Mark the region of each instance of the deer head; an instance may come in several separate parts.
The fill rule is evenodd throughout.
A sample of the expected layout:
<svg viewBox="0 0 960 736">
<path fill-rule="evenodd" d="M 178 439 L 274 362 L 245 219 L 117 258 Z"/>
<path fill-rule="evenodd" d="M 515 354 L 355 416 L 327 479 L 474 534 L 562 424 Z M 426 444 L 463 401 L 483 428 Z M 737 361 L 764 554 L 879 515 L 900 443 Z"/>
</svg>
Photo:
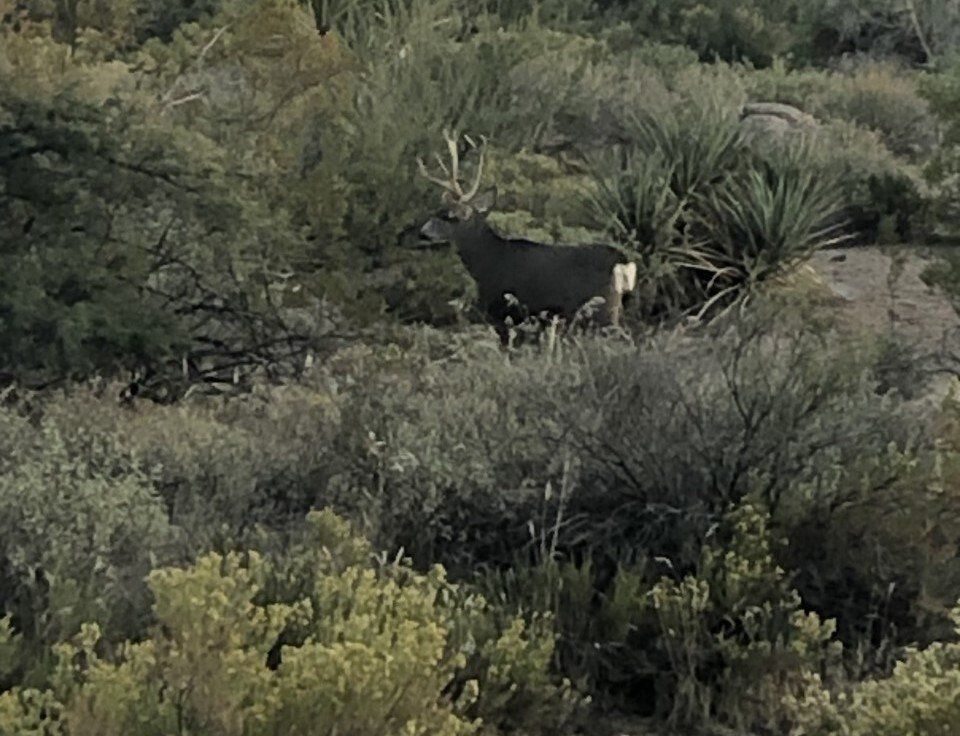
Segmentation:
<svg viewBox="0 0 960 736">
<path fill-rule="evenodd" d="M 483 138 L 479 147 L 469 137 L 463 136 L 469 145 L 478 151 L 479 156 L 474 181 L 465 188 L 460 179 L 458 138 L 456 134 L 444 128 L 443 135 L 449 153 L 450 163 L 446 165 L 439 155 L 435 155 L 440 171 L 440 175 L 430 173 L 421 157 L 416 158 L 420 174 L 429 181 L 440 186 L 443 191 L 442 199 L 443 211 L 437 216 L 429 220 L 421 229 L 421 235 L 431 240 L 450 240 L 457 229 L 464 224 L 476 220 L 480 220 L 494 206 L 496 199 L 496 191 L 495 186 L 480 193 L 480 187 L 482 180 L 486 142 Z"/>
</svg>

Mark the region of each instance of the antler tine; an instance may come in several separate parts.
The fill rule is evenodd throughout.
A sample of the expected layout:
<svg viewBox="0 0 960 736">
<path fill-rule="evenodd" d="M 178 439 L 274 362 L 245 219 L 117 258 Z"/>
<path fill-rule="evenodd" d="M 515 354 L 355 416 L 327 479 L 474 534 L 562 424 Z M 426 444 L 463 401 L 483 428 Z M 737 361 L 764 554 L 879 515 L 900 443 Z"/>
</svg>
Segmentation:
<svg viewBox="0 0 960 736">
<path fill-rule="evenodd" d="M 442 133 L 447 145 L 451 162 L 450 177 L 462 197 L 462 190 L 459 183 L 459 158 L 457 142 L 458 142 L 458 136 L 455 130 L 452 132 L 445 127 Z"/>
<path fill-rule="evenodd" d="M 443 173 L 449 180 L 451 176 L 450 171 L 440 155 L 435 153 L 434 158 L 438 166 Z"/>
<path fill-rule="evenodd" d="M 476 175 L 473 184 L 463 196 L 463 201 L 468 201 L 474 197 L 479 190 L 482 179 L 486 146 L 487 141 L 485 136 L 481 136 L 481 144 L 479 148 L 479 160 Z M 472 141 L 469 142 L 474 145 Z"/>
<path fill-rule="evenodd" d="M 435 154 L 435 158 L 446 179 L 442 179 L 429 173 L 422 159 L 417 157 L 417 163 L 421 176 L 442 187 L 459 201 L 465 203 L 474 197 L 478 192 L 482 177 L 484 160 L 484 151 L 486 144 L 486 138 L 481 136 L 480 159 L 475 180 L 468 191 L 465 193 L 459 179 L 459 169 L 458 136 L 456 132 L 444 127 L 442 133 L 448 149 L 450 158 L 450 167 L 446 165 L 439 154 Z M 466 140 L 474 148 L 478 148 L 470 136 L 465 136 Z"/>
<path fill-rule="evenodd" d="M 430 174 L 422 158 L 418 156 L 416 160 L 419 172 L 424 178 L 433 183 L 438 185 L 447 191 L 459 197 L 462 193 L 457 186 L 453 186 L 450 181 L 435 176 Z"/>
</svg>

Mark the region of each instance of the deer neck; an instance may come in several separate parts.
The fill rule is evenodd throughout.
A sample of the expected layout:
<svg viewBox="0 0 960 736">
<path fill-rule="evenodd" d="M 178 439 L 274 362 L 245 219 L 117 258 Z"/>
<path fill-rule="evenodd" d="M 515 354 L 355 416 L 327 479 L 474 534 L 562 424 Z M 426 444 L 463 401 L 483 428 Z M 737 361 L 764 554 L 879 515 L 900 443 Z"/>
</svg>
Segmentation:
<svg viewBox="0 0 960 736">
<path fill-rule="evenodd" d="M 479 270 L 483 269 L 493 256 L 491 250 L 504 241 L 490 226 L 485 219 L 476 219 L 462 223 L 454 233 L 453 240 L 461 259 L 469 271 L 474 274 Z"/>
</svg>

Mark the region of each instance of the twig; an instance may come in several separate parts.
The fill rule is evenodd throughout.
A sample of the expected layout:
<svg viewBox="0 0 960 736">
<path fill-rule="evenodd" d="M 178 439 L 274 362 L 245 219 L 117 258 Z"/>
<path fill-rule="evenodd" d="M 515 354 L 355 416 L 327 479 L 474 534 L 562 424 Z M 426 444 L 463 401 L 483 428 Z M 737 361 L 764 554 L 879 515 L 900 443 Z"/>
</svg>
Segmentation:
<svg viewBox="0 0 960 736">
<path fill-rule="evenodd" d="M 193 66 L 196 71 L 199 71 L 205 57 L 216 43 L 229 28 L 229 23 L 218 29 L 210 40 L 201 50 L 194 62 Z M 179 74 L 165 94 L 159 99 L 165 110 L 174 106 L 172 101 L 174 96 L 185 77 L 183 73 Z M 191 94 L 198 96 L 203 96 L 203 92 L 199 91 Z M 182 104 L 180 101 L 175 104 Z"/>
<path fill-rule="evenodd" d="M 921 46 L 927 58 L 928 66 L 935 67 L 935 55 L 927 39 L 922 27 L 917 10 L 915 0 L 906 0 L 906 8 L 910 18 L 914 31 Z"/>
</svg>

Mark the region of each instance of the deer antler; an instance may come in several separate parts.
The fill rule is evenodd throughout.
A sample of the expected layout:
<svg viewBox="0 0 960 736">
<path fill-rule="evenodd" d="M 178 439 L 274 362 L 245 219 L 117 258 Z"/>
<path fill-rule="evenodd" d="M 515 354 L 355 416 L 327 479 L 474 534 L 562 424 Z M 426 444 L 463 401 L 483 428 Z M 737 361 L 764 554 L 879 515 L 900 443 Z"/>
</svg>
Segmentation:
<svg viewBox="0 0 960 736">
<path fill-rule="evenodd" d="M 451 170 L 448 172 L 441 162 L 444 172 L 449 173 L 451 181 L 462 198 L 463 193 L 460 187 L 459 180 L 459 159 L 456 132 L 451 133 L 448 129 L 444 128 L 442 134 L 444 138 L 449 152 L 451 163 Z"/>
<path fill-rule="evenodd" d="M 472 185 L 463 196 L 463 201 L 469 201 L 473 199 L 478 192 L 482 179 L 487 141 L 485 136 L 481 136 L 481 145 L 478 147 L 468 136 L 464 136 L 470 145 L 479 152 L 478 164 L 475 179 Z"/>
<path fill-rule="evenodd" d="M 477 146 L 469 136 L 463 136 L 473 148 L 479 150 L 479 161 L 475 179 L 465 193 L 460 182 L 459 159 L 456 131 L 452 133 L 446 128 L 441 132 L 448 148 L 450 159 L 449 169 L 439 155 L 434 156 L 445 178 L 430 174 L 421 157 L 416 159 L 420 174 L 428 180 L 440 186 L 447 192 L 454 196 L 457 202 L 461 204 L 467 204 L 478 192 L 482 179 L 486 142 L 486 138 L 481 137 L 481 147 Z"/>
</svg>

